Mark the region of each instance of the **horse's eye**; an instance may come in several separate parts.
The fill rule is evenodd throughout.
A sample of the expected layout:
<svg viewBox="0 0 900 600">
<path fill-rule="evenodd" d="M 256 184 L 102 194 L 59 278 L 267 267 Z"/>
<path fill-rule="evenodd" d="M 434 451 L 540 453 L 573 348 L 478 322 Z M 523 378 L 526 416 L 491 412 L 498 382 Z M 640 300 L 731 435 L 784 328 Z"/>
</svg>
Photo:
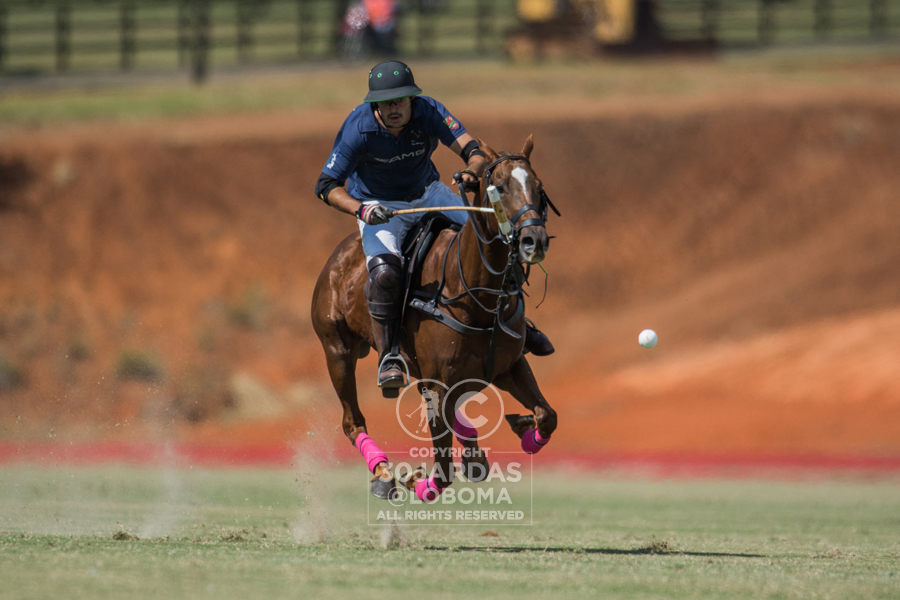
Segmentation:
<svg viewBox="0 0 900 600">
<path fill-rule="evenodd" d="M 498 184 L 495 186 L 498 192 L 501 194 L 505 193 L 506 191 L 504 184 L 500 183 L 502 184 Z"/>
</svg>

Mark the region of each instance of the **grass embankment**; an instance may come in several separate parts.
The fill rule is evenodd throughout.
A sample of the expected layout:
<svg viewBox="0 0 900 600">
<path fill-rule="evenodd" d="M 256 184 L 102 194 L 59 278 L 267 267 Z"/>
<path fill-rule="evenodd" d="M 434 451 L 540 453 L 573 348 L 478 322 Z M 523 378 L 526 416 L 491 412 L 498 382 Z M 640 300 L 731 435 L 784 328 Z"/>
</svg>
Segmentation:
<svg viewBox="0 0 900 600">
<path fill-rule="evenodd" d="M 620 98 L 664 98 L 719 93 L 753 92 L 761 87 L 880 88 L 898 91 L 896 45 L 866 45 L 862 46 L 825 46 L 722 53 L 715 60 L 674 58 L 641 61 L 579 60 L 516 64 L 500 60 L 441 61 L 413 60 L 417 81 L 426 92 L 451 106 L 473 101 L 514 106 L 524 103 L 542 103 L 546 112 L 557 113 L 570 104 Z M 208 83 L 197 87 L 181 76 L 49 76 L 47 86 L 13 85 L 0 98 L 0 125 L 40 126 L 75 121 L 131 121 L 152 118 L 265 112 L 275 110 L 348 109 L 361 101 L 369 64 L 360 66 L 314 63 L 306 65 L 214 74 Z"/>
</svg>

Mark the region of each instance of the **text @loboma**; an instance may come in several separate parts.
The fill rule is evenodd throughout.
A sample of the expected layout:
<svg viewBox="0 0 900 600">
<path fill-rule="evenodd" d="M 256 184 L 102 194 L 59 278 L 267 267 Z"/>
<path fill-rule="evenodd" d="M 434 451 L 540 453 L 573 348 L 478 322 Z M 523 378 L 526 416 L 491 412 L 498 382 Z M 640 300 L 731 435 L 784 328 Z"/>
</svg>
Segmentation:
<svg viewBox="0 0 900 600">
<path fill-rule="evenodd" d="M 453 482 L 433 503 L 426 503 L 419 499 L 414 491 L 409 490 L 398 482 L 397 496 L 386 503 L 377 500 L 369 502 L 369 524 L 373 525 L 397 522 L 413 525 L 460 525 L 486 523 L 494 525 L 532 525 L 532 515 L 531 456 L 518 452 L 492 452 L 487 448 L 483 448 L 489 458 L 490 465 L 487 476 L 478 483 L 467 481 L 463 475 L 461 463 L 453 462 Z M 413 448 L 406 452 L 411 459 L 391 465 L 392 473 L 402 474 L 421 468 L 421 463 L 415 459 L 433 456 L 434 452 L 429 448 Z M 427 473 L 428 477 L 440 476 L 440 465 L 436 463 Z M 466 455 L 464 449 L 455 449 L 454 458 Z"/>
</svg>

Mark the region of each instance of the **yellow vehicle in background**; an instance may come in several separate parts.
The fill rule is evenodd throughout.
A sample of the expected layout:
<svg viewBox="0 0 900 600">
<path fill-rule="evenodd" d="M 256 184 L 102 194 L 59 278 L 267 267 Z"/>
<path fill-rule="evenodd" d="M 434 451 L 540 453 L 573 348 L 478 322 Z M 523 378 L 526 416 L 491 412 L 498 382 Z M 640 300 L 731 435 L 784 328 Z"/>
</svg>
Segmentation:
<svg viewBox="0 0 900 600">
<path fill-rule="evenodd" d="M 580 21 L 581 25 L 592 35 L 593 39 L 602 44 L 621 44 L 630 42 L 634 38 L 635 26 L 636 0 L 517 0 L 517 11 L 519 18 L 526 24 L 562 25 L 568 21 Z"/>
<path fill-rule="evenodd" d="M 654 0 L 517 0 L 516 7 L 521 25 L 506 35 L 506 51 L 515 59 L 580 55 L 589 56 L 600 51 L 630 53 L 685 51 L 709 51 L 715 48 L 715 41 L 711 39 L 672 42 L 666 39 L 656 17 L 656 5 Z"/>
</svg>

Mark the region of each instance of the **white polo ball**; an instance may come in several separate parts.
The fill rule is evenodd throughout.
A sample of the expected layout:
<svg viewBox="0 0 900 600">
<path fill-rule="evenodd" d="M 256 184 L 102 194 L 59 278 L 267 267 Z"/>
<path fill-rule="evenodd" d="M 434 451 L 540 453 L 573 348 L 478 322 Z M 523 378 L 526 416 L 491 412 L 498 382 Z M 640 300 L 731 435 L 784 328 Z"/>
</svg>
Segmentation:
<svg viewBox="0 0 900 600">
<path fill-rule="evenodd" d="M 644 329 L 639 335 L 638 341 L 641 346 L 647 349 L 653 348 L 657 344 L 658 340 L 656 332 L 650 329 Z"/>
</svg>

